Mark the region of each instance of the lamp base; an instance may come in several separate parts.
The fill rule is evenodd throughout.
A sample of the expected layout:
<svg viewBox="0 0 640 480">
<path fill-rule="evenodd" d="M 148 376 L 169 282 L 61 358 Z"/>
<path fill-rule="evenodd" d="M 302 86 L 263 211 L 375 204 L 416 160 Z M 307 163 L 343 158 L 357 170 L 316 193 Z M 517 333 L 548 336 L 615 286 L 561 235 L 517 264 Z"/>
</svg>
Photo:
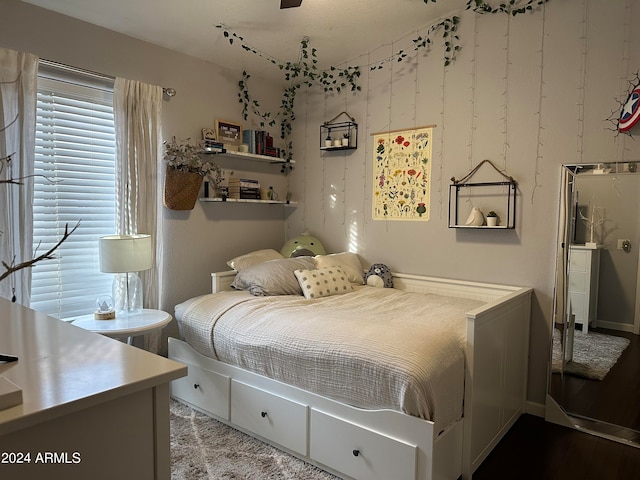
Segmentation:
<svg viewBox="0 0 640 480">
<path fill-rule="evenodd" d="M 113 286 L 113 296 L 116 312 L 125 312 L 129 314 L 140 313 L 143 308 L 143 294 L 142 283 L 138 275 L 134 272 L 115 274 Z"/>
</svg>

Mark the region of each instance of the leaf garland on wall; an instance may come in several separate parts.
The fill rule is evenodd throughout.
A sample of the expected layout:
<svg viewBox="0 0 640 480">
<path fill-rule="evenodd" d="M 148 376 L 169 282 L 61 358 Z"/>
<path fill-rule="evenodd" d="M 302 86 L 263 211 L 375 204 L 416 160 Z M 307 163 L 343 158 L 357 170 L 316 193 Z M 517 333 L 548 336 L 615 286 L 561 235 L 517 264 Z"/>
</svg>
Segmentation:
<svg viewBox="0 0 640 480">
<path fill-rule="evenodd" d="M 548 2 L 550 0 L 529 0 L 523 1 L 511 0 L 507 3 L 501 3 L 497 6 L 493 7 L 483 0 L 467 0 L 466 10 L 472 9 L 474 12 L 482 14 L 489 13 L 504 13 L 514 16 L 532 11 L 536 8 Z"/>
<path fill-rule="evenodd" d="M 301 41 L 299 59 L 295 62 L 281 61 L 246 42 L 243 37 L 221 24 L 216 27 L 222 29 L 224 37 L 228 40 L 230 45 L 239 44 L 242 49 L 265 59 L 284 72 L 284 78 L 290 85 L 283 89 L 283 94 L 278 112 L 274 114 L 261 111 L 259 102 L 251 96 L 248 86 L 249 73 L 243 71 L 242 78 L 238 83 L 239 91 L 238 96 L 239 102 L 243 104 L 242 114 L 245 122 L 250 114 L 258 118 L 261 127 L 273 126 L 280 122 L 280 137 L 285 140 L 289 139 L 291 132 L 291 124 L 295 117 L 294 110 L 296 93 L 301 86 L 320 86 L 325 93 L 346 91 L 359 92 L 362 88 L 358 83 L 362 68 L 366 67 L 371 71 L 380 70 L 392 62 L 402 62 L 409 54 L 402 48 L 385 59 L 369 65 L 340 67 L 332 66 L 324 70 L 317 69 L 317 50 L 310 47 L 310 41 L 307 36 Z M 444 19 L 430 26 L 424 34 L 412 39 L 414 52 L 424 49 L 428 53 L 433 42 L 433 37 L 439 30 L 444 41 L 443 59 L 445 67 L 452 63 L 461 49 L 457 32 L 461 17 L 453 16 Z M 492 14 L 501 13 L 513 16 L 532 12 L 550 0 L 511 0 L 492 6 L 484 0 L 467 0 L 466 10 L 471 10 L 478 14 Z M 292 145 L 289 140 L 286 147 L 288 160 L 292 157 Z M 435 0 L 423 0 L 425 4 L 437 2 Z M 289 168 L 283 167 L 283 173 L 288 172 Z"/>
</svg>

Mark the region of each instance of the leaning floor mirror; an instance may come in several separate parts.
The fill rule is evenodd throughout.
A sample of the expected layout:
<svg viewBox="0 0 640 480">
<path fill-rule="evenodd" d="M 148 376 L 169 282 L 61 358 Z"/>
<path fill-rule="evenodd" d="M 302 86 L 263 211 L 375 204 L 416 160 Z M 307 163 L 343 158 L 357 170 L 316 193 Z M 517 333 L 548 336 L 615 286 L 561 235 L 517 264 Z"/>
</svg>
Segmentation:
<svg viewBox="0 0 640 480">
<path fill-rule="evenodd" d="M 547 420 L 635 446 L 640 447 L 640 295 L 639 291 L 640 203 L 640 172 L 636 171 L 639 163 L 595 163 L 562 166 L 557 252 L 556 293 L 551 343 L 550 365 L 546 411 Z"/>
</svg>

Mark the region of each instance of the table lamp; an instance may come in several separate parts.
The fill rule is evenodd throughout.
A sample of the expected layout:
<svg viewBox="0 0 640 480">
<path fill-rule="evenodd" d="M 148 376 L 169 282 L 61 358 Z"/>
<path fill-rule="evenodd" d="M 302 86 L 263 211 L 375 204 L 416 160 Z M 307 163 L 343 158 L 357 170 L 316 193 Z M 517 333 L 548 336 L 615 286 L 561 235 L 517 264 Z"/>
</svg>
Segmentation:
<svg viewBox="0 0 640 480">
<path fill-rule="evenodd" d="M 152 247 L 151 236 L 146 234 L 136 234 L 134 235 L 113 235 L 100 237 L 99 242 L 100 271 L 106 273 L 115 273 L 113 285 L 113 297 L 116 312 L 132 314 L 141 312 L 143 307 L 143 292 L 142 283 L 136 272 L 147 270 L 152 267 Z"/>
</svg>

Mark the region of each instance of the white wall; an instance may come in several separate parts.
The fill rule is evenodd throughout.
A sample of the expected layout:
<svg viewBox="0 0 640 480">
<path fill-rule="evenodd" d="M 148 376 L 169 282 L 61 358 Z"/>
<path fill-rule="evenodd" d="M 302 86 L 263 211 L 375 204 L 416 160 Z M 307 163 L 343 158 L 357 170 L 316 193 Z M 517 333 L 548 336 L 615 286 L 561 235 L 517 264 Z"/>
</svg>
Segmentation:
<svg viewBox="0 0 640 480">
<path fill-rule="evenodd" d="M 290 179 L 290 190 L 301 204 L 293 212 L 262 206 L 248 209 L 241 205 L 197 205 L 190 213 L 162 210 L 166 281 L 162 289 L 162 308 L 171 311 L 177 302 L 209 290 L 209 272 L 224 268 L 227 258 L 254 248 L 281 247 L 285 239 L 307 229 L 321 238 L 330 251 L 355 250 L 368 262 L 384 262 L 397 271 L 530 286 L 535 288 L 531 342 L 529 397 L 533 402 L 544 402 L 554 270 L 554 258 L 560 164 L 640 159 L 640 144 L 624 136 L 614 136 L 605 120 L 618 106 L 615 99 L 624 96 L 634 72 L 640 67 L 640 30 L 632 28 L 631 19 L 640 18 L 640 0 L 553 0 L 542 12 L 510 18 L 503 15 L 477 15 L 461 11 L 460 39 L 463 48 L 456 62 L 445 69 L 438 50 L 375 72 L 363 69 L 362 92 L 325 95 L 315 90 L 298 93 L 294 140 L 296 167 Z M 40 57 L 108 74 L 175 88 L 179 94 L 163 105 L 164 137 L 198 136 L 202 127 L 211 126 L 216 118 L 241 120 L 236 96 L 239 73 L 13 0 L 0 0 L 0 46 L 36 53 Z M 408 128 L 434 123 L 432 206 L 430 221 L 425 223 L 371 220 L 372 150 L 370 132 Z M 451 176 L 459 178 L 487 157 L 519 182 L 517 229 L 509 231 L 466 231 L 447 228 L 447 195 Z M 319 125 L 345 109 L 360 123 L 359 148 L 349 153 L 319 154 Z M 375 62 L 406 45 L 374 46 L 351 64 Z M 273 88 L 255 81 L 250 88 L 260 98 Z M 264 182 L 282 182 L 280 175 L 263 172 Z"/>
<path fill-rule="evenodd" d="M 243 123 L 237 98 L 239 73 L 123 35 L 15 0 L 0 0 L 0 46 L 36 54 L 41 58 L 110 75 L 143 81 L 152 84 L 175 88 L 178 95 L 163 102 L 163 137 L 200 139 L 202 127 L 214 127 L 216 118 Z M 254 249 L 269 247 L 280 249 L 284 243 L 284 226 L 286 211 L 280 206 L 259 205 L 203 204 L 198 202 L 192 211 L 180 212 L 160 207 L 165 262 L 162 266 L 165 281 L 162 287 L 160 308 L 172 313 L 176 304 L 193 296 L 210 292 L 210 272 L 227 268 L 225 262 L 232 257 Z M 279 172 L 279 166 L 257 166 L 257 177 L 264 183 L 283 191 L 286 180 Z M 275 89 L 256 75 L 252 84 L 257 96 L 278 99 L 276 95 L 263 95 Z M 234 170 L 237 175 L 248 174 L 253 165 L 246 163 L 221 161 L 222 167 Z M 168 330 L 174 333 L 178 330 L 173 324 Z M 162 190 L 164 174 L 158 179 Z M 271 106 L 265 101 L 265 109 Z"/>
<path fill-rule="evenodd" d="M 555 266 L 555 241 L 561 164 L 640 159 L 640 145 L 625 135 L 615 136 L 606 120 L 619 106 L 615 99 L 625 100 L 629 81 L 640 66 L 640 34 L 630 21 L 640 17 L 640 1 L 563 0 L 549 2 L 543 11 L 515 17 L 462 13 L 459 33 L 462 49 L 455 63 L 445 69 L 439 48 L 373 72 L 363 67 L 362 92 L 324 95 L 314 90 L 299 93 L 296 104 L 298 113 L 294 133 L 295 157 L 298 165 L 291 179 L 296 199 L 304 201 L 286 223 L 289 237 L 305 229 L 319 236 L 330 251 L 350 250 L 359 252 L 367 263 L 384 262 L 396 271 L 535 287 L 531 336 L 529 400 L 544 403 Z M 431 204 L 431 219 L 427 222 L 373 221 L 371 215 L 373 132 L 408 128 L 434 124 Z M 448 189 L 451 177 L 461 178 L 483 159 L 489 159 L 518 181 L 516 229 L 505 232 L 448 229 Z M 345 109 L 360 125 L 357 151 L 321 153 L 319 149 L 319 125 Z M 350 64 L 367 65 L 407 46 L 376 46 Z M 473 180 L 500 180 L 483 168 Z"/>
</svg>

